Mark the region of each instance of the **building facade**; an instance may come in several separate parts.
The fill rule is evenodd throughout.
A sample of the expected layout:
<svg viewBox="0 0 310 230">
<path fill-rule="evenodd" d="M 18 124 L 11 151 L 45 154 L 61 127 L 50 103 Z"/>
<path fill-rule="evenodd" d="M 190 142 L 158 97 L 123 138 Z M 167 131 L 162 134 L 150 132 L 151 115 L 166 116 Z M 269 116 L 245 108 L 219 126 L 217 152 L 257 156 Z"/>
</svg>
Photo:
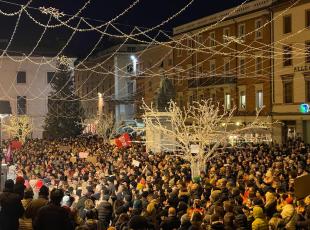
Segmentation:
<svg viewBox="0 0 310 230">
<path fill-rule="evenodd" d="M 122 121 L 134 119 L 136 111 L 135 103 L 136 87 L 136 77 L 138 61 L 136 55 L 136 53 L 143 49 L 144 45 L 132 44 L 125 44 L 121 45 L 117 45 L 104 50 L 88 58 L 84 65 L 76 69 L 75 74 L 76 92 L 82 100 L 83 107 L 86 113 L 86 117 L 90 120 L 98 115 L 99 107 L 103 106 L 102 112 L 106 113 L 111 113 L 114 117 L 116 126 L 118 126 Z M 104 101 L 103 105 L 98 105 L 99 97 L 102 96 Z"/>
<path fill-rule="evenodd" d="M 160 92 L 160 90 L 163 86 L 163 81 L 169 79 L 172 83 L 174 72 L 172 63 L 173 52 L 172 48 L 166 46 L 160 45 L 155 45 L 147 48 L 137 53 L 137 57 L 138 61 L 136 82 L 137 86 L 136 101 L 137 117 L 141 118 L 144 112 L 141 108 L 143 100 L 149 107 L 152 103 L 154 107 L 158 107 L 158 99 Z"/>
<path fill-rule="evenodd" d="M 300 1 L 294 5 L 289 1 L 279 1 L 279 3 L 273 7 L 273 25 L 274 47 L 273 58 L 274 62 L 273 67 L 274 71 L 273 86 L 274 90 L 273 95 L 273 119 L 282 123 L 274 129 L 275 142 L 284 143 L 288 140 L 299 138 L 304 140 L 310 144 L 310 119 L 308 105 L 310 101 L 310 11 L 310 1 Z"/>
<path fill-rule="evenodd" d="M 177 91 L 177 101 L 182 106 L 190 105 L 195 101 L 212 98 L 214 101 L 224 105 L 227 110 L 229 110 L 236 106 L 235 119 L 237 125 L 251 121 L 255 118 L 257 108 L 261 111 L 261 119 L 271 120 L 267 117 L 271 114 L 271 50 L 270 46 L 271 42 L 271 14 L 270 7 L 274 1 L 270 0 L 255 0 L 233 9 L 229 9 L 174 28 L 174 39 L 181 42 L 175 44 L 174 55 L 173 53 L 174 66 L 178 72 L 175 78 L 175 83 Z"/>
<path fill-rule="evenodd" d="M 24 60 L 24 56 L 15 56 L 16 61 L 11 60 L 9 57 L 3 56 L 0 61 L 1 76 L 0 79 L 0 99 L 10 101 L 11 108 L 14 115 L 26 115 L 32 118 L 33 129 L 32 136 L 34 138 L 42 138 L 44 121 L 46 115 L 48 111 L 48 97 L 51 91 L 50 83 L 54 76 L 56 69 L 56 58 L 39 57 L 30 57 L 30 60 Z M 10 138 L 9 134 L 4 132 L 3 135 L 4 138 Z M 43 63 L 48 61 L 49 63 L 39 65 L 35 63 Z M 70 59 L 72 66 L 74 61 Z"/>
</svg>

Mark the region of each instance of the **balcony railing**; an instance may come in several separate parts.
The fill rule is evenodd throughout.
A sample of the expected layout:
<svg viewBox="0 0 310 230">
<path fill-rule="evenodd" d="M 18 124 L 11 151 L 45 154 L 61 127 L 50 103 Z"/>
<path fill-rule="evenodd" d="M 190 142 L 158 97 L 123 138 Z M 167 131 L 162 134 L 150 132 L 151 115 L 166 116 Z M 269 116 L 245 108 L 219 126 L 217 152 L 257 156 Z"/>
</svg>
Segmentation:
<svg viewBox="0 0 310 230">
<path fill-rule="evenodd" d="M 236 76 L 228 75 L 225 76 L 221 75 L 221 76 L 216 75 L 214 76 L 204 76 L 196 79 L 192 79 L 188 80 L 188 87 L 191 88 L 204 87 L 208 87 L 216 85 L 237 84 L 237 80 Z"/>
</svg>

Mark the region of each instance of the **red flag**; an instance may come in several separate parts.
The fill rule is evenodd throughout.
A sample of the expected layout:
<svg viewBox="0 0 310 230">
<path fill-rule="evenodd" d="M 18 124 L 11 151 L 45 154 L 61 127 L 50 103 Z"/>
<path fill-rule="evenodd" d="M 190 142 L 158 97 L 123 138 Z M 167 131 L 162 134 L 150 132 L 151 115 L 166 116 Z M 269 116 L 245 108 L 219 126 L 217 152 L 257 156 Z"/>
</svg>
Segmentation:
<svg viewBox="0 0 310 230">
<path fill-rule="evenodd" d="M 20 141 L 16 140 L 15 140 L 11 142 L 11 146 L 13 151 L 16 150 L 20 149 L 22 147 L 22 143 Z"/>
<path fill-rule="evenodd" d="M 127 147 L 131 145 L 131 139 L 128 133 L 124 133 L 124 134 L 119 137 L 120 138 L 115 139 L 115 143 L 118 148 Z"/>
</svg>

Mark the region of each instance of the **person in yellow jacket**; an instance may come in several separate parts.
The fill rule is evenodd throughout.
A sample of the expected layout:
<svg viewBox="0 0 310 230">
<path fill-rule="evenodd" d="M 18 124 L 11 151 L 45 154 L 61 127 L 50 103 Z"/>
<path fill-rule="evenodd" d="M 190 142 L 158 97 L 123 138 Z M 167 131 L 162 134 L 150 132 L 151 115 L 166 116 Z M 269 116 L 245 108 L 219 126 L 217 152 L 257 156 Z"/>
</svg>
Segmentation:
<svg viewBox="0 0 310 230">
<path fill-rule="evenodd" d="M 266 219 L 264 215 L 263 210 L 261 207 L 257 206 L 256 205 L 253 209 L 253 216 L 255 220 L 252 223 L 252 230 L 267 230 L 269 229 L 267 220 Z"/>
</svg>

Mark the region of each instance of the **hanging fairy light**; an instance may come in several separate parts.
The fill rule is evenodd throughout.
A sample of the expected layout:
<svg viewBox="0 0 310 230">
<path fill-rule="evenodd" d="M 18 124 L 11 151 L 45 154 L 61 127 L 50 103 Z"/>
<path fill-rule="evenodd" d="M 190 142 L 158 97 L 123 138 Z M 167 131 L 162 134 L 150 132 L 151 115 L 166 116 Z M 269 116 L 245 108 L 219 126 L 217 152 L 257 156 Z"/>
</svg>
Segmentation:
<svg viewBox="0 0 310 230">
<path fill-rule="evenodd" d="M 55 18 L 57 19 L 63 17 L 65 14 L 64 13 L 59 11 L 60 10 L 52 7 L 49 7 L 47 8 L 43 6 L 44 7 L 39 7 L 39 11 L 40 10 L 42 14 L 49 15 L 50 15 Z"/>
</svg>

